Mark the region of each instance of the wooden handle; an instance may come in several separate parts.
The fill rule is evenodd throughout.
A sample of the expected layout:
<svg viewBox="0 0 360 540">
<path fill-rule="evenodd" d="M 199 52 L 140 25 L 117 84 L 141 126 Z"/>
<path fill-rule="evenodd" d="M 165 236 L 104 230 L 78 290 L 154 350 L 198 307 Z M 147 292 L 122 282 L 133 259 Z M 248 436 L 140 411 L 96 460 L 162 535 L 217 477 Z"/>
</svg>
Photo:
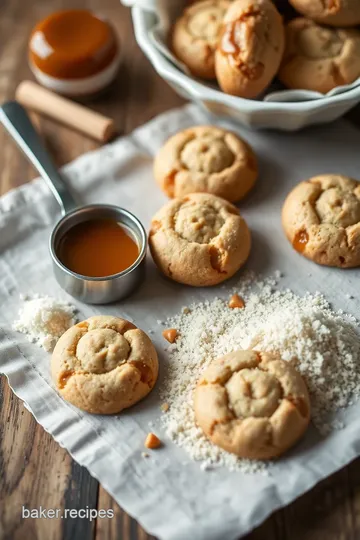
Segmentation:
<svg viewBox="0 0 360 540">
<path fill-rule="evenodd" d="M 103 143 L 111 139 L 116 132 L 115 126 L 113 120 L 56 94 L 31 81 L 23 81 L 17 88 L 15 96 L 17 101 L 25 107 L 45 115 L 82 133 Z"/>
</svg>

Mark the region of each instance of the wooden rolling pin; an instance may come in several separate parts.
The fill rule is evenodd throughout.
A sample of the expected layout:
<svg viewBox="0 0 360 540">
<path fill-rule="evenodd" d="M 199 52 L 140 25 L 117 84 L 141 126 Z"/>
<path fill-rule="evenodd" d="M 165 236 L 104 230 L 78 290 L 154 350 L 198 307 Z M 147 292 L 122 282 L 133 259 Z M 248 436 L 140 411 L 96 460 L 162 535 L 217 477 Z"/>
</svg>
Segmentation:
<svg viewBox="0 0 360 540">
<path fill-rule="evenodd" d="M 86 135 L 103 143 L 108 141 L 115 135 L 116 131 L 115 125 L 113 120 L 56 94 L 31 81 L 23 81 L 17 88 L 15 96 L 17 101 L 25 107 L 47 116 Z"/>
</svg>

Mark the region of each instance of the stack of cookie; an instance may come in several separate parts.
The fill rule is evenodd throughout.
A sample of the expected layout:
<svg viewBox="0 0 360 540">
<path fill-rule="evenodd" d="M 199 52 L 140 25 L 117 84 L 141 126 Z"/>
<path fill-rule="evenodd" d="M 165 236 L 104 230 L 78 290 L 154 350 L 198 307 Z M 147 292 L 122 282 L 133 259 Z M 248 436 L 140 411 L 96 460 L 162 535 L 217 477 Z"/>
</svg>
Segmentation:
<svg viewBox="0 0 360 540">
<path fill-rule="evenodd" d="M 305 0 L 290 0 L 291 5 L 304 17 L 295 17 L 284 26 L 281 15 L 271 0 L 200 0 L 187 7 L 174 25 L 171 38 L 172 48 L 175 54 L 187 67 L 194 76 L 208 80 L 217 79 L 220 88 L 226 93 L 245 98 L 255 98 L 265 90 L 276 76 L 287 87 L 293 89 L 305 89 L 326 93 L 338 86 L 350 84 L 360 77 L 360 31 L 354 27 L 360 23 L 360 2 L 356 0 L 339 0 L 332 2 Z"/>
<path fill-rule="evenodd" d="M 233 276 L 246 261 L 250 253 L 251 241 L 249 229 L 236 207 L 231 204 L 240 200 L 248 193 L 255 183 L 258 173 L 257 161 L 254 153 L 248 144 L 232 132 L 213 126 L 197 126 L 180 132 L 171 137 L 158 152 L 154 164 L 155 179 L 161 188 L 172 200 L 155 215 L 152 221 L 149 237 L 150 250 L 155 263 L 166 276 L 180 283 L 195 286 L 208 286 L 215 285 Z"/>
</svg>

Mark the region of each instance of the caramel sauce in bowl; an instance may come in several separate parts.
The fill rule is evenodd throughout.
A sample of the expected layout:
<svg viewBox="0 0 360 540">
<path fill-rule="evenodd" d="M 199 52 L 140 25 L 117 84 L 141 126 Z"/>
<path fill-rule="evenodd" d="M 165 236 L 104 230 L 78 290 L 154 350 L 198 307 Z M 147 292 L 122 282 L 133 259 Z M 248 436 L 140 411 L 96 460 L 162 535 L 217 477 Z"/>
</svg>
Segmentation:
<svg viewBox="0 0 360 540">
<path fill-rule="evenodd" d="M 97 93 L 111 82 L 115 76 L 119 66 L 120 50 L 118 38 L 111 24 L 91 11 L 83 9 L 70 9 L 53 13 L 37 23 L 33 30 L 29 41 L 28 52 L 30 68 L 40 83 L 59 93 L 76 97 Z"/>
<path fill-rule="evenodd" d="M 50 240 L 50 252 L 52 257 L 55 276 L 60 286 L 72 296 L 86 303 L 93 304 L 106 304 L 126 297 L 138 287 L 144 279 L 147 242 L 146 232 L 140 221 L 132 214 L 126 210 L 112 205 L 89 205 L 77 209 L 65 215 L 56 226 L 52 233 Z"/>
</svg>

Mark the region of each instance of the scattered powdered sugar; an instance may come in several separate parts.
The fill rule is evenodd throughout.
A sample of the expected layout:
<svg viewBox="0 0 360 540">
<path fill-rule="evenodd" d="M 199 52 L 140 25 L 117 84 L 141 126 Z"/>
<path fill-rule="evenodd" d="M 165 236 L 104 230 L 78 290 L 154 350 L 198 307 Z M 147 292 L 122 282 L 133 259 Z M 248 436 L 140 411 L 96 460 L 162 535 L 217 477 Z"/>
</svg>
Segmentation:
<svg viewBox="0 0 360 540">
<path fill-rule="evenodd" d="M 161 418 L 169 437 L 188 452 L 193 459 L 202 461 L 204 470 L 214 465 L 221 465 L 244 472 L 255 472 L 267 470 L 264 463 L 240 459 L 222 450 L 207 440 L 201 429 L 196 426 L 193 409 L 193 392 L 200 374 L 212 360 L 236 349 L 256 348 L 261 351 L 279 351 L 284 360 L 294 363 L 305 378 L 311 395 L 313 424 L 323 433 L 343 426 L 334 416 L 339 408 L 345 407 L 360 395 L 360 340 L 357 330 L 359 326 L 355 318 L 332 310 L 327 300 L 319 293 L 299 297 L 289 290 L 276 290 L 277 280 L 282 276 L 278 271 L 272 279 L 260 280 L 250 273 L 245 276 L 234 290 L 245 300 L 245 308 L 229 309 L 228 297 L 191 305 L 189 309 L 169 319 L 165 324 L 177 329 L 180 335 L 176 342 L 168 347 L 169 357 L 169 369 L 160 394 L 162 400 L 169 404 L 169 409 Z"/>
<path fill-rule="evenodd" d="M 13 323 L 13 329 L 17 331 L 28 335 L 29 341 L 37 344 L 42 347 L 48 352 L 52 351 L 61 335 L 76 322 L 75 315 L 75 307 L 66 302 L 58 300 L 49 296 L 35 295 L 31 297 L 25 296 L 20 297 L 25 302 L 19 312 L 19 319 Z"/>
</svg>

